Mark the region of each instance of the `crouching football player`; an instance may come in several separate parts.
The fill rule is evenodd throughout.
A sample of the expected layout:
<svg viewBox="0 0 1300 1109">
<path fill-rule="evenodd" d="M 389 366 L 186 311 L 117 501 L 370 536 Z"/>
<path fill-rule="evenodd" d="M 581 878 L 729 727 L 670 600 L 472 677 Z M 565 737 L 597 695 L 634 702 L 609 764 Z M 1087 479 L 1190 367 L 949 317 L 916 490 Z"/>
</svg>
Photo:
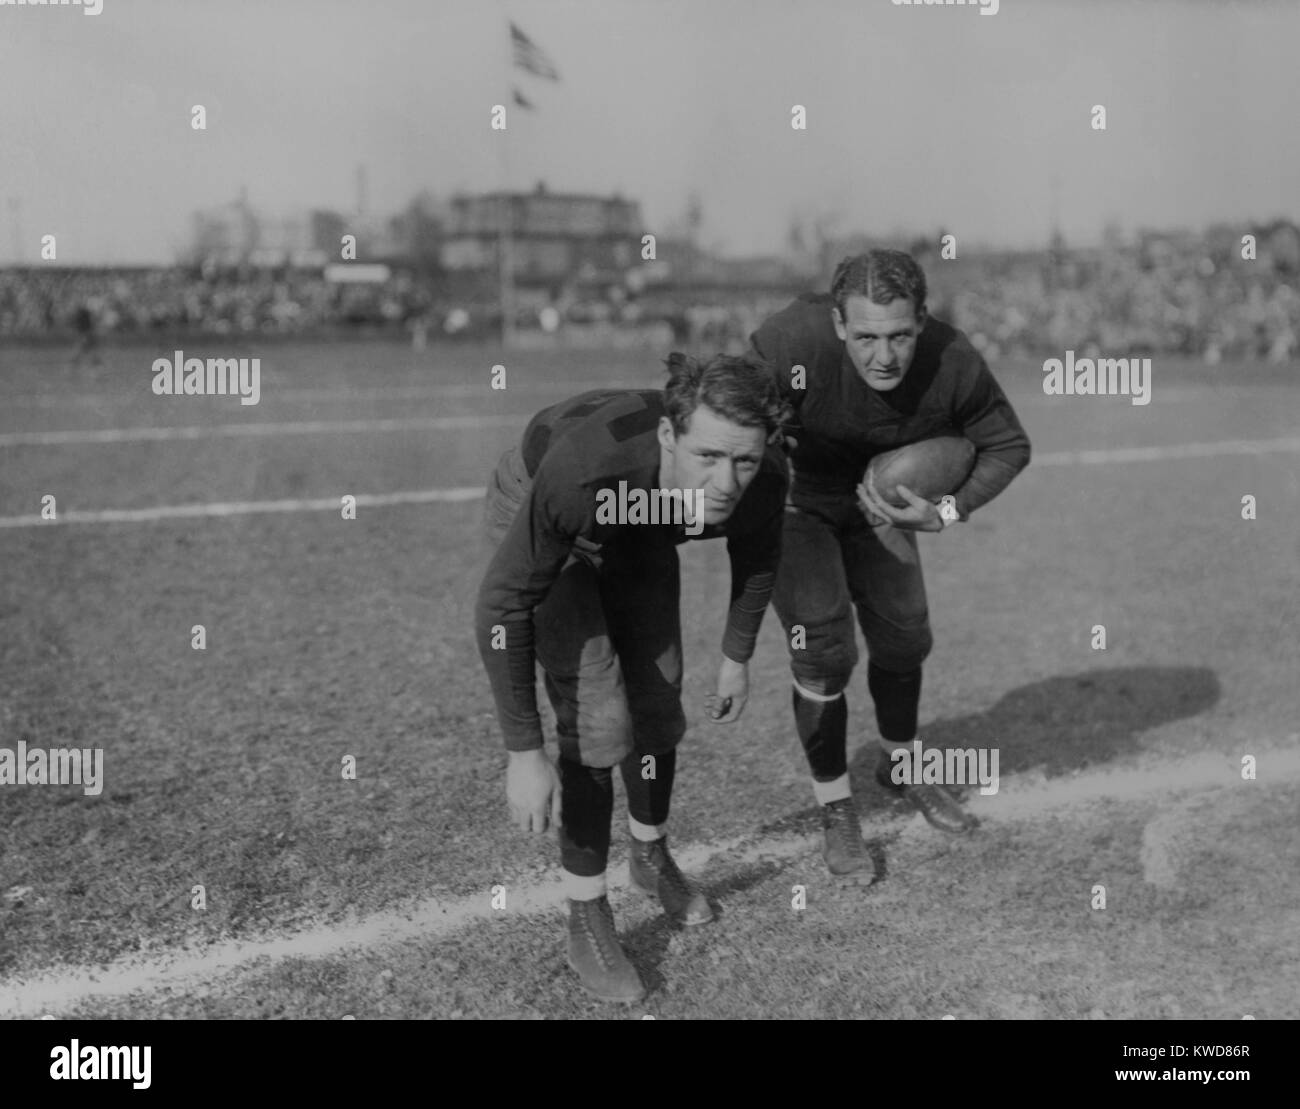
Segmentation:
<svg viewBox="0 0 1300 1109">
<path fill-rule="evenodd" d="M 916 740 L 923 663 L 933 645 L 916 531 L 942 532 L 997 496 L 1029 461 L 1031 447 L 1015 413 L 980 355 L 961 332 L 927 315 L 925 275 L 910 254 L 875 249 L 838 265 L 829 295 L 805 295 L 764 322 L 751 338 L 754 350 L 773 365 L 782 394 L 794 409 L 790 507 L 785 515 L 784 550 L 773 601 L 790 645 L 795 725 L 811 768 L 813 792 L 822 809 L 825 861 L 833 874 L 871 873 L 847 774 L 845 689 L 858 659 L 853 616 L 862 630 L 868 651 L 867 679 L 883 749 L 875 774 L 882 787 L 901 790 L 933 826 L 958 834 L 975 823 L 950 794 L 938 785 L 892 781 L 889 754 Z M 938 504 L 907 495 L 907 508 L 895 508 L 862 482 L 868 462 L 876 454 L 937 435 L 963 435 L 977 448 L 973 471 Z"/>
<path fill-rule="evenodd" d="M 612 767 L 618 766 L 626 789 L 631 836 L 630 875 L 634 885 L 658 897 L 666 913 L 688 926 L 709 922 L 714 912 L 705 897 L 680 871 L 668 849 L 666 832 L 678 744 L 684 733 L 677 545 L 689 538 L 727 537 L 731 569 L 730 598 L 717 606 L 725 621 L 716 686 L 708 698 L 711 718 L 729 724 L 742 713 L 748 694 L 747 666 L 773 586 L 780 548 L 788 469 L 781 450 L 770 446 L 785 414 L 770 369 L 750 357 L 718 357 L 703 365 L 675 353 L 666 389 L 591 391 L 537 413 L 518 446 L 502 456 L 488 489 L 487 529 L 497 548 L 477 596 L 476 633 L 508 752 L 506 791 L 512 818 L 526 832 L 557 825 L 564 885 L 569 902 L 568 957 L 585 988 L 602 999 L 633 1002 L 645 995 L 643 983 L 618 941 L 605 887 L 613 805 Z M 534 687 L 537 663 L 557 719 L 558 771 L 545 753 Z"/>
</svg>

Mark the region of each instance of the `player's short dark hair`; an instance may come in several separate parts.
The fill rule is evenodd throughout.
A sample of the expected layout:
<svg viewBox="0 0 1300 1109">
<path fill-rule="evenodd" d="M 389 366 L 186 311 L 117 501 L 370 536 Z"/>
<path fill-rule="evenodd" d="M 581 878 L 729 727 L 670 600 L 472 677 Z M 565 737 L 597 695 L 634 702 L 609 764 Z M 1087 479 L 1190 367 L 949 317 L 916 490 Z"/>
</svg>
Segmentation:
<svg viewBox="0 0 1300 1109">
<path fill-rule="evenodd" d="M 705 362 L 675 351 L 665 360 L 670 379 L 664 389 L 665 407 L 676 437 L 686 433 L 690 418 L 698 406 L 703 405 L 722 418 L 743 427 L 763 428 L 769 437 L 775 434 L 789 413 L 780 395 L 772 367 L 752 353 L 738 356 L 718 355 Z"/>
<path fill-rule="evenodd" d="M 886 249 L 874 249 L 862 254 L 844 258 L 835 269 L 831 284 L 831 295 L 840 317 L 844 318 L 847 299 L 852 295 L 863 295 L 874 304 L 885 305 L 899 298 L 911 300 L 917 316 L 925 308 L 928 289 L 924 271 L 911 255 L 901 251 Z"/>
</svg>

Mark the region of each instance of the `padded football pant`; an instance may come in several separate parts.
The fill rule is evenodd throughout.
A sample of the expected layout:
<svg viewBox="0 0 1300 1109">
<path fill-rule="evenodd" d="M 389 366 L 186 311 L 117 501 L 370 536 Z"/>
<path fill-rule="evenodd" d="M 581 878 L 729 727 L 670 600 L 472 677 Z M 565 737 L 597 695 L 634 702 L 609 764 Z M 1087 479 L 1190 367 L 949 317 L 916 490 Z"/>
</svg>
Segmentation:
<svg viewBox="0 0 1300 1109">
<path fill-rule="evenodd" d="M 613 805 L 612 769 L 585 766 L 562 757 L 559 763 L 563 812 L 559 835 L 562 865 L 566 871 L 579 876 L 590 877 L 605 873 L 610 846 Z M 635 751 L 621 760 L 620 769 L 627 794 L 629 815 L 644 825 L 660 825 L 667 822 L 676 761 L 676 750 L 656 756 L 654 779 L 643 777 L 642 757 Z"/>
<path fill-rule="evenodd" d="M 613 799 L 611 765 L 618 762 L 626 789 L 630 816 L 644 824 L 659 825 L 667 822 L 675 765 L 675 749 L 686 729 L 680 697 L 682 676 L 678 561 L 675 548 L 605 560 L 599 567 L 585 556 L 573 557 L 534 616 L 537 652 L 550 702 L 556 714 L 560 753 L 562 819 L 560 838 L 562 864 L 568 872 L 584 876 L 604 873 L 608 858 Z M 643 777 L 643 768 L 653 765 L 653 778 Z"/>
<path fill-rule="evenodd" d="M 675 764 L 675 749 L 686 731 L 681 701 L 682 667 L 679 560 L 675 547 L 655 544 L 600 550 L 580 541 L 544 600 L 534 611 L 535 650 L 549 700 L 555 713 L 560 755 L 562 820 L 560 839 L 563 866 L 575 875 L 603 873 L 609 849 L 612 812 L 611 766 L 620 764 L 627 789 L 630 815 L 640 823 L 658 825 L 667 821 Z M 526 495 L 528 483 L 516 450 L 504 455 L 489 487 L 485 516 L 489 538 L 498 541 Z M 654 756 L 654 778 L 642 777 L 644 757 Z"/>
<path fill-rule="evenodd" d="M 843 694 L 858 659 L 853 614 L 864 635 L 868 652 L 868 683 L 881 736 L 889 742 L 909 742 L 915 737 L 921 684 L 921 666 L 933 646 L 924 583 L 915 533 L 885 525 L 873 528 L 867 522 L 853 495 L 802 496 L 786 508 L 782 556 L 772 600 L 785 632 L 795 684 L 794 707 L 797 729 L 815 780 L 832 781 L 847 772 L 846 744 L 847 714 Z"/>
</svg>

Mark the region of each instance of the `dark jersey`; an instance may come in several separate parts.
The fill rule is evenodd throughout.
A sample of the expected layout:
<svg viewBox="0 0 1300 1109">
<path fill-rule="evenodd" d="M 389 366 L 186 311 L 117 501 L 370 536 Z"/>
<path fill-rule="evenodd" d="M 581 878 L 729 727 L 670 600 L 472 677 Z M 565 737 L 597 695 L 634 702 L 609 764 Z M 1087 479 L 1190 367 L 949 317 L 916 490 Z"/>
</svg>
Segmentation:
<svg viewBox="0 0 1300 1109">
<path fill-rule="evenodd" d="M 914 360 L 899 386 L 888 392 L 873 391 L 860 377 L 832 323 L 832 297 L 808 293 L 766 320 L 750 339 L 757 353 L 774 365 L 781 391 L 796 413 L 789 432 L 798 444 L 790 451 L 794 476 L 790 499 L 797 505 L 823 496 L 852 496 L 871 456 L 923 439 L 944 435 L 963 435 L 978 448 L 974 469 L 965 483 L 953 492 L 962 518 L 1000 493 L 1030 460 L 1030 443 L 1012 407 L 981 357 L 962 332 L 930 316 L 918 337 Z M 805 366 L 805 388 L 792 388 L 794 365 Z"/>
<path fill-rule="evenodd" d="M 508 750 L 526 750 L 543 745 L 535 693 L 533 613 L 559 575 L 575 547 L 604 559 L 617 559 L 622 551 L 644 553 L 653 545 L 675 546 L 688 539 L 726 537 L 732 572 L 730 607 L 722 647 L 725 656 L 737 662 L 748 662 L 772 591 L 779 554 L 787 478 L 784 456 L 771 448 L 728 520 L 688 536 L 684 523 L 640 524 L 597 522 L 597 504 L 604 489 L 617 496 L 624 481 L 626 493 L 657 488 L 660 456 L 657 429 L 665 410 L 660 390 L 600 390 L 583 394 L 537 413 L 524 432 L 521 453 L 531 484 L 481 583 L 476 609 L 476 636 L 489 677 Z M 493 627 L 505 627 L 505 650 L 492 649 Z"/>
</svg>

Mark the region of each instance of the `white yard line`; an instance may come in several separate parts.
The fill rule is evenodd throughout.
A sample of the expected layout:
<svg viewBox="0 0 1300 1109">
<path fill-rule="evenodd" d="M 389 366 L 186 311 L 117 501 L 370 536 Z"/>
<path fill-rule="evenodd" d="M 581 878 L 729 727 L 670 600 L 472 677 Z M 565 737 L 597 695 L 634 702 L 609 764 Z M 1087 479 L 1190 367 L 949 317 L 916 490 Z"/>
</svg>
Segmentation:
<svg viewBox="0 0 1300 1109">
<path fill-rule="evenodd" d="M 433 941 L 469 925 L 553 910 L 564 902 L 558 882 L 551 881 L 516 884 L 506 881 L 506 909 L 491 909 L 491 882 L 475 897 L 451 899 L 424 898 L 403 910 L 390 910 L 343 923 L 320 926 L 293 934 L 122 957 L 107 965 L 68 968 L 0 981 L 0 1015 L 10 1017 L 41 1016 L 96 998 L 117 998 L 172 989 L 194 996 L 208 993 L 215 981 L 234 972 L 267 968 L 279 959 L 328 957 L 350 949 L 372 950 L 403 943 Z M 1237 759 L 1208 751 L 1181 759 L 1097 770 L 1049 780 L 1034 776 L 1002 778 L 998 795 L 984 797 L 969 789 L 967 803 L 987 825 L 1056 816 L 1063 808 L 1102 802 L 1139 802 L 1184 796 L 1195 791 L 1260 789 L 1300 782 L 1300 735 L 1292 735 L 1280 746 L 1251 745 L 1249 752 L 1257 758 L 1258 781 L 1242 781 Z M 816 852 L 820 836 L 739 837 L 716 843 L 680 847 L 674 854 L 687 871 L 698 871 L 716 857 L 727 853 L 729 868 L 768 859 L 793 858 Z M 862 820 L 868 835 L 898 826 L 899 820 L 879 815 Z M 610 889 L 621 892 L 627 884 L 618 869 L 610 873 Z M 918 825 L 920 834 L 930 834 L 918 813 L 907 823 Z"/>
<path fill-rule="evenodd" d="M 263 393 L 263 398 L 317 401 L 337 401 L 405 399 L 442 399 L 448 397 L 481 397 L 494 395 L 489 385 L 478 382 L 439 386 L 416 386 L 389 388 L 345 387 L 323 388 L 297 388 L 277 389 L 271 382 Z M 584 381 L 579 380 L 546 382 L 531 380 L 520 382 L 518 373 L 511 380 L 507 391 L 512 395 L 543 395 L 558 394 L 569 396 L 596 389 L 653 389 L 662 387 L 660 381 L 636 382 L 602 380 Z"/>
<path fill-rule="evenodd" d="M 511 414 L 490 415 L 280 422 L 96 429 L 81 429 L 29 432 L 0 433 L 0 447 L 133 443 L 163 441 L 302 435 L 345 434 L 423 430 L 457 430 L 525 426 L 531 417 Z"/>
<path fill-rule="evenodd" d="M 414 431 L 474 431 L 482 429 L 524 427 L 532 416 L 524 414 L 502 413 L 494 414 L 274 422 L 255 422 L 203 425 L 53 430 L 0 433 L 0 447 L 122 444 L 231 438 L 269 438 L 298 435 L 327 435 Z M 1258 440 L 1237 440 L 1041 453 L 1034 456 L 1033 465 L 1066 465 L 1168 460 L 1225 455 L 1300 451 L 1300 436 Z"/>
<path fill-rule="evenodd" d="M 1163 807 L 1143 828 L 1139 856 L 1144 882 L 1169 891 L 1178 887 L 1181 872 L 1195 848 L 1198 823 L 1207 816 L 1214 795 L 1194 794 Z"/>
<path fill-rule="evenodd" d="M 147 523 L 173 519 L 223 517 L 262 513 L 282 514 L 312 511 L 342 511 L 341 495 L 333 498 L 297 499 L 160 506 L 136 509 L 112 509 L 96 511 L 61 510 L 54 521 L 43 520 L 39 515 L 0 517 L 0 529 L 79 524 Z M 484 487 L 450 487 L 383 494 L 357 494 L 356 501 L 357 510 L 403 504 L 452 503 L 475 500 L 485 495 Z"/>
<path fill-rule="evenodd" d="M 150 507 L 137 509 L 63 510 L 52 522 L 36 514 L 0 518 L 0 529 L 38 527 L 66 524 L 145 523 L 171 519 L 217 517 L 265 513 L 287 513 L 309 511 L 338 511 L 342 505 L 339 497 L 327 498 L 213 503 Z M 1035 455 L 1030 468 L 1158 461 L 1221 456 L 1300 451 L 1300 437 L 1254 441 L 1246 440 L 1068 452 L 1051 452 Z M 384 494 L 357 494 L 357 507 L 429 503 L 456 503 L 478 499 L 485 494 L 484 486 L 449 487 Z M 154 429 L 160 431 L 210 431 L 215 429 Z M 501 416 L 502 426 L 523 421 Z M 411 423 L 415 421 L 377 421 L 386 424 Z M 259 427 L 276 425 L 232 425 L 236 427 Z M 316 425 L 292 425 L 309 428 Z"/>
<path fill-rule="evenodd" d="M 1104 449 L 1042 453 L 1033 455 L 1030 466 L 1057 465 L 1107 464 L 1131 462 L 1162 461 L 1230 455 L 1250 455 L 1274 452 L 1300 452 L 1300 437 L 1284 437 L 1270 440 L 1237 440 Z"/>
<path fill-rule="evenodd" d="M 263 375 L 262 403 L 282 401 L 333 402 L 439 399 L 450 397 L 480 397 L 492 391 L 481 382 L 430 385 L 356 386 L 300 386 L 281 384 L 268 375 Z M 68 394 L 28 391 L 0 396 L 0 408 L 102 409 L 156 399 L 150 391 L 82 392 L 70 381 Z M 1262 384 L 1235 382 L 1229 385 L 1170 385 L 1153 388 L 1153 403 L 1203 403 L 1210 399 L 1218 403 L 1265 397 L 1266 393 L 1289 393 L 1293 385 L 1276 381 Z M 526 365 L 514 366 L 508 358 L 503 364 L 518 371 L 510 377 L 509 393 L 536 395 L 570 395 L 596 388 L 638 389 L 662 387 L 662 381 L 656 373 L 640 381 L 612 380 L 536 380 Z M 1002 381 L 1014 407 L 1061 407 L 1063 398 L 1043 394 L 1040 388 L 1019 388 L 1017 381 Z"/>
<path fill-rule="evenodd" d="M 262 404 L 284 400 L 317 402 L 396 401 L 425 399 L 436 400 L 452 397 L 480 397 L 494 393 L 489 386 L 479 382 L 434 386 L 430 385 L 388 386 L 282 387 L 263 377 Z M 135 405 L 155 399 L 151 393 L 89 393 L 73 392 L 63 396 L 46 393 L 23 393 L 0 397 L 0 408 L 26 407 L 64 409 L 79 407 L 101 410 L 116 405 Z M 508 390 L 511 395 L 569 395 L 600 388 L 631 389 L 660 388 L 662 383 L 656 380 L 637 382 L 601 380 L 539 381 L 534 380 L 520 381 L 514 376 Z"/>
</svg>

